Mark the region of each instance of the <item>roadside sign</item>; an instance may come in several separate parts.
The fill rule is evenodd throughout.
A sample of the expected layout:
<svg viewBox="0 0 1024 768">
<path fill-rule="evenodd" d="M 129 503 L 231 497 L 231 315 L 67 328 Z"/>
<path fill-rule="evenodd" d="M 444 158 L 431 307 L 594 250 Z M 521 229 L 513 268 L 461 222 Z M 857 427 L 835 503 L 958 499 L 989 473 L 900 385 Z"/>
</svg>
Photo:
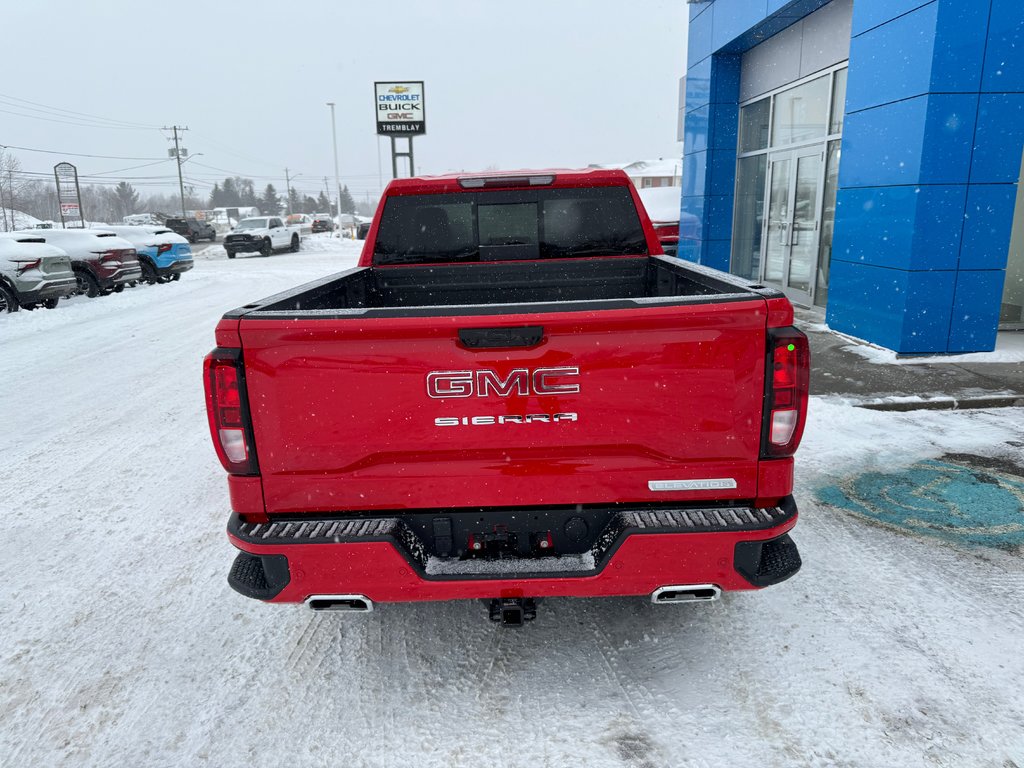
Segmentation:
<svg viewBox="0 0 1024 768">
<path fill-rule="evenodd" d="M 377 131 L 378 135 L 403 136 L 411 136 L 425 134 L 424 90 L 424 81 L 407 81 L 403 82 L 375 82 L 375 104 Z"/>
<path fill-rule="evenodd" d="M 84 216 L 82 212 L 81 199 L 76 166 L 67 162 L 62 162 L 54 165 L 54 174 L 62 225 L 65 229 L 70 224 L 80 227 L 85 227 Z"/>
</svg>

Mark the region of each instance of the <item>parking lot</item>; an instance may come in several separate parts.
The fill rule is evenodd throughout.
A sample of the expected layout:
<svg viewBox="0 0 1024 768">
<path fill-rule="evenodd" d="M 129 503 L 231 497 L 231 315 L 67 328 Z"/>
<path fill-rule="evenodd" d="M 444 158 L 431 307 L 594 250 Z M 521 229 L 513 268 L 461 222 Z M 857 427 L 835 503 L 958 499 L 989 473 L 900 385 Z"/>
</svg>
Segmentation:
<svg viewBox="0 0 1024 768">
<path fill-rule="evenodd" d="M 73 298 L 59 310 L 0 316 L 0 402 L 6 437 L 0 444 L 0 487 L 7 489 L 0 600 L 5 636 L 0 652 L 0 765 L 585 766 L 758 766 L 785 765 L 1024 766 L 1024 701 L 1022 523 L 1018 488 L 1024 419 L 1021 409 L 893 413 L 815 400 L 797 464 L 798 541 L 805 565 L 794 579 L 759 593 L 738 594 L 708 605 L 654 606 L 642 599 L 548 600 L 531 626 L 518 631 L 495 628 L 478 602 L 384 605 L 369 615 L 319 614 L 245 600 L 224 581 L 233 553 L 224 534 L 228 502 L 223 472 L 210 445 L 201 380 L 201 357 L 212 347 L 215 322 L 225 310 L 355 264 L 360 243 L 313 237 L 302 253 L 227 260 L 220 245 L 196 248 L 196 268 L 176 283 L 135 288 L 100 299 Z M 890 516 L 891 473 L 925 471 L 938 484 L 974 483 L 1002 512 L 952 531 L 922 522 L 910 497 Z M 989 497 L 980 476 L 994 477 L 1002 495 Z"/>
</svg>

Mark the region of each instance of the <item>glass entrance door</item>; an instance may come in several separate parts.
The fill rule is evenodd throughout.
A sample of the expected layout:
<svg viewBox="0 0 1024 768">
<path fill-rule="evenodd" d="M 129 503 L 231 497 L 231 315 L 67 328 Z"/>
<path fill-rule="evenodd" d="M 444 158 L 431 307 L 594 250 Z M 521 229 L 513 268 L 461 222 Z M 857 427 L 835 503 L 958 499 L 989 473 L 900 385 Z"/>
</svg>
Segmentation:
<svg viewBox="0 0 1024 768">
<path fill-rule="evenodd" d="M 780 286 L 790 297 L 803 304 L 813 304 L 821 209 L 821 192 L 823 147 L 810 148 L 771 154 L 770 160 L 769 189 L 765 227 L 762 281 Z"/>
</svg>

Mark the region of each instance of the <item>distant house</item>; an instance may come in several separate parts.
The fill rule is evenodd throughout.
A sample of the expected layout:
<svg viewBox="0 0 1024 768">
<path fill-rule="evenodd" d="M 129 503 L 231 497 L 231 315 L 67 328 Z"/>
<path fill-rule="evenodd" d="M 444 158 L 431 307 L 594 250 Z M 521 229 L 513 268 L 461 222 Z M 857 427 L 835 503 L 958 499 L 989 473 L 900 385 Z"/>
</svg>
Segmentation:
<svg viewBox="0 0 1024 768">
<path fill-rule="evenodd" d="M 593 164 L 588 167 L 607 169 L 620 169 L 625 171 L 638 189 L 648 188 L 681 186 L 681 161 L 677 159 L 660 159 L 654 160 L 636 161 L 631 163 L 621 164 Z"/>
</svg>

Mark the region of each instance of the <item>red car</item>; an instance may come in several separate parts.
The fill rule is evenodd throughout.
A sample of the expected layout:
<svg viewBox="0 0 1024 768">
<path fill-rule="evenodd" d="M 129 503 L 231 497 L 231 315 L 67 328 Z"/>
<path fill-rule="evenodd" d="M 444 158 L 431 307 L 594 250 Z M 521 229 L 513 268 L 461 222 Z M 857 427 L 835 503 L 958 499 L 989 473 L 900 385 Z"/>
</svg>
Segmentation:
<svg viewBox="0 0 1024 768">
<path fill-rule="evenodd" d="M 205 360 L 205 380 L 211 437 L 230 479 L 229 539 L 239 550 L 228 581 L 244 595 L 275 603 L 304 603 L 316 610 L 368 611 L 379 603 L 479 598 L 488 602 L 491 619 L 512 627 L 534 617 L 539 597 L 641 595 L 658 604 L 713 600 L 724 590 L 751 590 L 779 582 L 797 572 L 801 560 L 789 533 L 798 518 L 793 495 L 793 456 L 803 433 L 808 387 L 808 350 L 784 295 L 719 272 L 665 257 L 633 186 L 620 170 L 530 172 L 392 180 L 366 240 L 359 267 L 226 313 L 216 330 L 217 348 Z"/>
</svg>

